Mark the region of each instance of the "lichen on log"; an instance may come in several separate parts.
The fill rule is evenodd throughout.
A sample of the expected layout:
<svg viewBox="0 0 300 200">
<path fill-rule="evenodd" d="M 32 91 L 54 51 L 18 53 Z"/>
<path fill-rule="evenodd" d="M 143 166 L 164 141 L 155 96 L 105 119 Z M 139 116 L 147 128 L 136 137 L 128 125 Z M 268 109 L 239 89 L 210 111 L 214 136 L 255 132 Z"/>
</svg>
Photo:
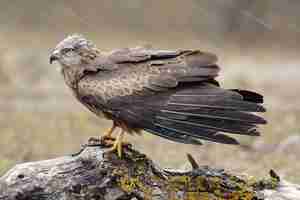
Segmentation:
<svg viewBox="0 0 300 200">
<path fill-rule="evenodd" d="M 52 199 L 83 200 L 87 199 L 104 200 L 128 200 L 133 199 L 178 200 L 217 199 L 219 200 L 226 199 L 232 200 L 241 199 L 249 200 L 268 199 L 271 195 L 288 194 L 279 192 L 283 185 L 279 177 L 272 170 L 269 177 L 263 179 L 240 175 L 221 169 L 216 169 L 206 166 L 199 166 L 189 154 L 188 158 L 194 170 L 188 171 L 173 170 L 162 169 L 151 161 L 147 156 L 135 150 L 130 146 L 124 147 L 123 157 L 119 158 L 115 153 L 107 152 L 107 146 L 96 145 L 86 147 L 77 155 L 58 158 L 49 160 L 25 163 L 17 165 L 0 178 L 0 200 L 23 200 L 32 199 L 47 200 Z M 297 188 L 299 186 L 291 186 L 295 191 L 300 193 Z M 277 199 L 287 199 L 282 197 Z"/>
</svg>

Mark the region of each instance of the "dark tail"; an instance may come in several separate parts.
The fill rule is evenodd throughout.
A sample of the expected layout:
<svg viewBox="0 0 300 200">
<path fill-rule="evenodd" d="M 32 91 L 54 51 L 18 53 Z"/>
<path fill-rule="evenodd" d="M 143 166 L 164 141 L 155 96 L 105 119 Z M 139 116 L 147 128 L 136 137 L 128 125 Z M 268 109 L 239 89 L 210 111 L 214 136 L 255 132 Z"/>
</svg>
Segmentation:
<svg viewBox="0 0 300 200">
<path fill-rule="evenodd" d="M 256 93 L 244 90 L 225 90 L 216 86 L 205 84 L 207 85 L 198 86 L 194 88 L 179 90 L 171 95 L 167 104 L 155 115 L 153 120 L 153 115 L 149 116 L 145 130 L 154 134 L 177 142 L 193 144 L 200 144 L 199 139 L 220 143 L 229 144 L 238 144 L 237 140 L 223 133 L 227 133 L 245 135 L 256 136 L 261 135 L 257 129 L 257 124 L 266 124 L 267 122 L 263 118 L 252 113 L 253 112 L 266 112 L 265 108 L 259 104 L 263 102 L 263 97 Z"/>
</svg>

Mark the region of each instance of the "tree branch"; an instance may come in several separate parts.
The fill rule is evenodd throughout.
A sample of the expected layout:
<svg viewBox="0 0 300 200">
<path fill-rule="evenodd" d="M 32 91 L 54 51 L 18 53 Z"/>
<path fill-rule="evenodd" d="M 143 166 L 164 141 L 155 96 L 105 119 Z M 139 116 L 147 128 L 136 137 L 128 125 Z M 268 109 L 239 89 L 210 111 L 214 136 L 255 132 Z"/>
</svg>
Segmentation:
<svg viewBox="0 0 300 200">
<path fill-rule="evenodd" d="M 285 200 L 288 199 L 299 199 L 300 193 L 300 187 L 280 180 L 278 176 L 272 171 L 270 178 L 258 180 L 254 178 L 233 174 L 223 170 L 215 169 L 205 166 L 199 166 L 189 154 L 188 159 L 193 167 L 193 171 L 165 170 L 160 168 L 156 165 L 144 155 L 129 147 L 124 148 L 123 157 L 121 160 L 115 153 L 107 153 L 107 147 L 101 146 L 90 146 L 85 148 L 77 156 L 66 156 L 54 159 L 42 161 L 19 164 L 7 172 L 4 176 L 0 178 L 0 200 L 25 200 L 30 199 L 47 200 L 51 199 L 60 200 L 82 200 L 89 199 L 110 200 L 145 199 L 166 200 L 170 199 L 175 200 L 183 199 L 187 200 L 202 199 L 279 199 Z"/>
</svg>

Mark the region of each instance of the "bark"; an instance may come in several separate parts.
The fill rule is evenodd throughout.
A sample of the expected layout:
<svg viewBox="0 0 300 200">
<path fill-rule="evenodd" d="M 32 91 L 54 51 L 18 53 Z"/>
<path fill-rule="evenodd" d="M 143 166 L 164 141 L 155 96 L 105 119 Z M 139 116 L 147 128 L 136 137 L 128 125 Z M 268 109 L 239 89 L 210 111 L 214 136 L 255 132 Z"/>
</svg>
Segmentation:
<svg viewBox="0 0 300 200">
<path fill-rule="evenodd" d="M 124 148 L 123 154 L 122 158 L 118 158 L 116 154 L 111 152 L 107 152 L 107 147 L 103 146 L 87 146 L 78 155 L 70 156 L 66 156 L 54 159 L 20 164 L 8 171 L 4 176 L 0 178 L 0 200 L 25 200 L 29 199 L 38 200 L 83 200 L 87 199 L 104 200 L 135 200 L 146 199 L 165 200 L 169 199 L 173 200 L 186 199 L 184 200 L 205 199 L 278 199 L 282 200 L 293 199 L 299 199 L 300 193 L 300 187 L 281 180 L 272 170 L 270 176 L 264 179 L 238 175 L 224 170 L 214 169 L 207 166 L 199 166 L 189 154 L 188 159 L 194 169 L 190 171 L 170 170 L 162 169 L 151 161 L 144 155 L 133 149 L 129 146 Z"/>
</svg>

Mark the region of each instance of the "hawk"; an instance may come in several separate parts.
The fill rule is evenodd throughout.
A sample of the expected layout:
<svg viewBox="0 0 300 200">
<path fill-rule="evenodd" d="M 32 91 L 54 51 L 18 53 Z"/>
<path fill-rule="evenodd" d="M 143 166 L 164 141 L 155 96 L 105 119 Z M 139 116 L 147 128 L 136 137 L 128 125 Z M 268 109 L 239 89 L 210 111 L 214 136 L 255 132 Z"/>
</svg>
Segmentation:
<svg viewBox="0 0 300 200">
<path fill-rule="evenodd" d="M 119 127 L 119 131 L 111 150 L 117 150 L 119 157 L 122 152 L 122 141 L 124 133 L 135 134 L 140 134 L 142 130 L 176 142 L 188 144 L 200 145 L 202 140 L 228 144 L 238 144 L 238 141 L 228 134 L 235 134 L 257 136 L 261 133 L 257 130 L 257 125 L 267 123 L 264 119 L 252 112 L 265 112 L 265 108 L 261 105 L 263 101 L 263 96 L 251 91 L 235 89 L 223 89 L 215 79 L 218 75 L 220 68 L 216 63 L 218 58 L 213 54 L 197 50 L 158 50 L 147 47 L 126 48 L 115 50 L 111 52 L 102 52 L 90 41 L 77 33 L 66 38 L 57 45 L 51 53 L 50 62 L 57 61 L 61 64 L 61 71 L 66 84 L 72 91 L 77 100 L 98 116 L 113 120 L 113 125 L 102 138 L 113 138 L 112 135 Z"/>
</svg>

